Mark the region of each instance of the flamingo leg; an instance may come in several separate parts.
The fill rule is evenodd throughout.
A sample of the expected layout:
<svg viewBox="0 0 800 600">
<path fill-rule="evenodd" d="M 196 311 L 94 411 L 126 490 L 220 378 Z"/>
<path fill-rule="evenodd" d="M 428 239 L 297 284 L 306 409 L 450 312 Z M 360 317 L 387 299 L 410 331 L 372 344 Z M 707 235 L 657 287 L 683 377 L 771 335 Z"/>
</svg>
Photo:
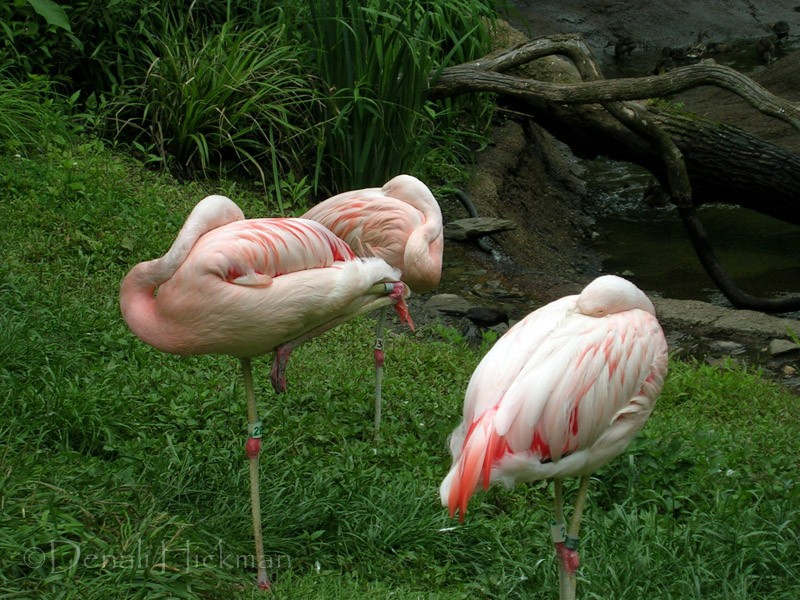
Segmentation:
<svg viewBox="0 0 800 600">
<path fill-rule="evenodd" d="M 563 485 L 563 479 L 554 479 L 555 518 L 551 524 L 551 533 L 556 549 L 559 578 L 559 596 L 560 600 L 575 599 L 575 590 L 574 581 L 570 580 L 565 559 L 565 553 L 566 527 L 564 518 Z"/>
<path fill-rule="evenodd" d="M 276 393 L 281 393 L 286 391 L 287 387 L 286 375 L 285 373 L 289 358 L 294 348 L 305 340 L 305 339 L 295 344 L 291 342 L 278 347 L 276 350 L 270 376 L 272 386 Z"/>
<path fill-rule="evenodd" d="M 260 500 L 259 475 L 259 458 L 261 438 L 261 423 L 258 419 L 253 383 L 251 363 L 249 358 L 242 358 L 241 362 L 247 400 L 248 428 L 248 439 L 244 450 L 249 460 L 249 467 L 251 490 L 251 504 L 257 567 L 257 586 L 263 590 L 269 590 L 271 585 L 267 575 L 262 532 Z"/>
<path fill-rule="evenodd" d="M 588 490 L 589 478 L 588 474 L 581 477 L 576 501 L 569 527 L 563 542 L 556 544 L 559 561 L 559 587 L 561 600 L 574 600 L 576 596 L 576 572 L 579 566 L 578 544 L 579 540 L 579 531 Z M 563 494 L 560 480 L 555 480 L 558 485 L 554 485 L 557 505 L 556 511 L 558 520 L 559 512 L 558 504 L 560 496 L 563 502 Z M 562 503 L 561 516 L 563 520 L 563 505 Z"/>
<path fill-rule="evenodd" d="M 383 366 L 385 357 L 384 350 L 384 332 L 387 315 L 387 311 L 384 307 L 380 312 L 377 323 L 376 336 L 376 341 L 374 349 L 375 365 L 375 404 L 374 427 L 374 438 L 376 442 L 379 436 L 382 411 L 382 384 Z"/>
<path fill-rule="evenodd" d="M 575 539 L 577 544 L 578 536 L 583 513 L 584 511 L 590 477 L 587 474 L 581 477 L 578 494 L 570 525 L 568 536 Z"/>
<path fill-rule="evenodd" d="M 552 525 L 564 526 L 563 503 L 563 479 L 554 479 L 555 516 L 555 520 Z M 554 536 L 555 538 L 555 531 Z"/>
<path fill-rule="evenodd" d="M 396 311 L 402 320 L 406 322 L 413 331 L 414 327 L 404 297 L 405 285 L 400 282 L 387 282 L 373 285 L 367 293 L 377 295 L 374 300 L 367 303 L 355 312 L 343 315 L 306 332 L 276 348 L 274 361 L 271 373 L 271 382 L 277 394 L 286 391 L 287 385 L 285 372 L 291 352 L 297 347 L 309 340 L 342 323 L 357 317 L 385 307 L 390 304 L 394 305 Z"/>
</svg>

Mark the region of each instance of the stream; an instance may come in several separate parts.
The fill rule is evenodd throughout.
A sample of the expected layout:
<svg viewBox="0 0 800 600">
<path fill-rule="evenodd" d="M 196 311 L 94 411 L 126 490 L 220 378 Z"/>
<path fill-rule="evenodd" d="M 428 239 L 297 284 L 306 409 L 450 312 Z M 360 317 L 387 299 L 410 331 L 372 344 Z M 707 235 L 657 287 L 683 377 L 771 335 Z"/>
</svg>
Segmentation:
<svg viewBox="0 0 800 600">
<path fill-rule="evenodd" d="M 652 207 L 645 201 L 645 191 L 654 179 L 647 171 L 635 165 L 602 159 L 581 162 L 595 233 L 591 248 L 601 256 L 602 271 L 626 276 L 643 289 L 667 298 L 704 301 L 721 306 L 731 306 L 705 272 L 694 252 L 685 229 L 673 207 Z M 700 208 L 698 212 L 721 262 L 742 289 L 757 296 L 775 297 L 788 293 L 800 294 L 800 227 L 734 206 L 717 204 Z M 438 293 L 454 293 L 465 297 L 472 303 L 506 310 L 513 322 L 541 305 L 541 301 L 515 290 L 515 267 L 508 264 L 501 270 L 479 265 L 468 245 L 448 243 L 445 247 L 443 279 Z M 695 338 L 687 333 L 677 344 L 682 354 L 695 356 L 703 360 L 721 360 L 730 355 L 764 367 L 785 385 L 800 390 L 800 381 L 795 370 L 789 375 L 784 369 L 796 363 L 793 357 L 771 357 L 761 348 L 748 347 L 732 342 Z M 635 51 L 629 59 L 616 60 L 611 48 L 595 53 L 606 77 L 642 76 L 650 73 L 661 54 L 660 48 L 647 48 Z M 714 57 L 718 61 L 751 75 L 766 67 L 757 61 L 755 39 L 738 41 L 735 51 Z M 800 42 L 784 44 L 784 52 L 800 47 Z M 497 264 L 511 259 L 496 255 L 493 260 Z M 798 318 L 798 313 L 783 316 Z M 531 273 L 519 273 L 528 278 Z"/>
<path fill-rule="evenodd" d="M 671 298 L 700 300 L 726 306 L 730 306 L 700 265 L 677 214 L 673 208 L 651 208 L 644 202 L 644 192 L 652 178 L 646 171 L 634 165 L 600 159 L 585 163 L 587 170 L 587 186 L 598 208 L 596 229 L 598 233 L 594 248 L 602 255 L 604 271 L 628 275 L 641 287 Z M 724 205 L 702 207 L 698 212 L 722 263 L 742 289 L 757 296 L 774 297 L 793 292 L 800 293 L 800 227 L 742 208 Z M 597 57 L 607 78 L 648 75 L 660 58 L 661 48 L 636 49 L 628 58 L 616 59 L 610 47 Z M 751 76 L 766 67 L 756 59 L 755 39 L 732 41 L 733 50 L 712 56 L 717 61 Z M 781 55 L 797 49 L 800 42 L 789 37 L 780 50 Z"/>
<path fill-rule="evenodd" d="M 602 268 L 608 272 L 628 275 L 641 287 L 674 299 L 695 299 L 726 306 L 730 305 L 716 287 L 699 262 L 683 225 L 673 208 L 650 208 L 643 202 L 643 192 L 652 178 L 647 172 L 628 164 L 599 160 L 588 166 L 590 187 L 600 210 L 596 218 L 597 238 L 593 247 L 602 257 Z M 744 289 L 757 296 L 778 297 L 788 291 L 800 292 L 800 227 L 749 210 L 727 205 L 713 205 L 699 209 L 698 214 L 705 226 L 719 259 L 737 283 Z"/>
</svg>

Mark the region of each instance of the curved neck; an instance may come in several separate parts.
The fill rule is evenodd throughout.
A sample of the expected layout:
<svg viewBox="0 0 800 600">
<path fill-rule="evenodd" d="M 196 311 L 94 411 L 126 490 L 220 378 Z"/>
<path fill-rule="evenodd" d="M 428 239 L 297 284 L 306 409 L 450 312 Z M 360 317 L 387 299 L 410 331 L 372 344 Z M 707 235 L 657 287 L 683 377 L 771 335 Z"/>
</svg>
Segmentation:
<svg viewBox="0 0 800 600">
<path fill-rule="evenodd" d="M 165 266 L 162 262 L 163 258 L 141 263 L 134 266 L 124 278 L 121 285 L 119 302 L 122 316 L 128 326 L 139 339 L 163 351 L 174 352 L 171 348 L 165 346 L 161 340 L 170 327 L 170 323 L 166 322 L 160 314 L 154 294 L 157 286 L 167 280 L 170 276 L 164 277 Z"/>
<path fill-rule="evenodd" d="M 435 289 L 438 285 L 441 278 L 443 246 L 442 228 L 440 223 L 428 221 L 422 226 L 418 228 L 409 236 L 404 253 L 404 280 L 415 293 L 423 293 Z M 419 277 L 414 277 L 414 274 L 419 274 Z"/>
<path fill-rule="evenodd" d="M 156 288 L 171 278 L 188 256 L 198 239 L 207 232 L 227 224 L 244 218 L 243 213 L 234 202 L 224 196 L 208 196 L 197 204 L 190 214 L 167 253 L 160 258 L 135 265 L 124 278 L 120 290 L 120 307 L 123 318 L 134 333 L 143 341 L 163 351 L 175 353 L 177 349 L 169 340 L 175 337 L 169 334 L 176 325 L 164 318 L 160 312 L 155 293 Z"/>
</svg>

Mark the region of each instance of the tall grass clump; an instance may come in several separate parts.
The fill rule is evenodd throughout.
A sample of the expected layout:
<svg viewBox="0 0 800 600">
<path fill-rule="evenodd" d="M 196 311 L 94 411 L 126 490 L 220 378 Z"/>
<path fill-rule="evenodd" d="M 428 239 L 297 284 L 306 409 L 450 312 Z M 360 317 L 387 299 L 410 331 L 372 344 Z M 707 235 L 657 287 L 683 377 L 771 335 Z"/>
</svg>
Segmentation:
<svg viewBox="0 0 800 600">
<path fill-rule="evenodd" d="M 0 70 L 0 145 L 17 153 L 25 154 L 41 146 L 46 136 L 51 138 L 55 134 L 65 133 L 66 125 L 63 115 L 63 99 L 54 91 L 52 82 L 43 76 L 32 76 L 22 79 L 11 77 L 7 72 Z"/>
<path fill-rule="evenodd" d="M 396 0 L 374 0 L 365 3 L 354 0 L 325 0 L 309 4 L 308 34 L 317 64 L 325 110 L 319 120 L 324 130 L 324 147 L 320 157 L 320 170 L 329 176 L 328 183 L 336 191 L 381 184 L 399 172 L 418 170 L 435 134 L 435 121 L 442 122 L 448 111 L 425 100 L 430 75 L 450 60 L 483 55 L 487 47 L 488 35 L 481 18 L 492 13 L 481 3 L 457 2 L 438 3 L 433 9 L 424 2 L 400 2 Z"/>
<path fill-rule="evenodd" d="M 302 64 L 302 56 L 287 43 L 285 28 L 279 24 L 238 31 L 230 23 L 213 32 L 194 32 L 185 23 L 166 28 L 165 35 L 152 37 L 148 48 L 150 65 L 136 95 L 127 97 L 119 111 L 121 128 L 143 147 L 148 148 L 177 171 L 191 175 L 232 172 L 241 169 L 263 184 L 292 170 L 303 171 L 313 160 L 309 118 L 313 92 Z"/>
</svg>

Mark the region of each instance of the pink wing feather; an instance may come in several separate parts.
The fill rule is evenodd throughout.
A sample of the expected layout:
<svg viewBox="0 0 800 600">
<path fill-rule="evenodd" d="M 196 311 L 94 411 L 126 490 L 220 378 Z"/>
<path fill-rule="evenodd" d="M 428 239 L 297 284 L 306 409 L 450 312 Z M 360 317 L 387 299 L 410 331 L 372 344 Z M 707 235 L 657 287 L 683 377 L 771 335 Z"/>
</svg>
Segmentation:
<svg viewBox="0 0 800 600">
<path fill-rule="evenodd" d="M 346 241 L 358 256 L 377 256 L 401 271 L 403 280 L 414 292 L 421 293 L 434 289 L 441 279 L 443 244 L 442 214 L 438 204 L 427 186 L 419 180 L 409 175 L 399 175 L 388 182 L 381 188 L 369 188 L 341 193 L 320 203 L 302 216 L 322 223 L 336 235 Z"/>
<path fill-rule="evenodd" d="M 399 281 L 400 273 L 378 258 L 358 259 L 344 242 L 319 223 L 303 219 L 262 219 L 242 220 L 241 211 L 228 199 L 216 196 L 217 203 L 203 201 L 195 209 L 170 250 L 164 257 L 136 265 L 125 278 L 121 287 L 120 306 L 126 322 L 141 339 L 163 351 L 179 354 L 223 353 L 239 357 L 257 356 L 337 319 L 363 312 L 375 305 L 391 304 L 390 298 L 370 290 L 375 283 Z M 219 202 L 230 215 L 227 224 L 221 224 Z"/>
<path fill-rule="evenodd" d="M 556 301 L 528 315 L 497 342 L 475 370 L 466 393 L 463 422 L 450 439 L 454 465 L 441 487 L 442 502 L 463 515 L 470 497 L 481 480 L 484 488 L 497 479 L 509 485 L 518 482 L 591 473 L 621 452 L 647 419 L 662 385 L 667 365 L 667 345 L 655 316 L 645 308 L 634 308 L 598 317 L 581 314 L 577 307 L 579 296 L 570 296 Z"/>
<path fill-rule="evenodd" d="M 214 230 L 203 236 L 196 243 L 183 265 L 183 275 L 197 277 L 211 274 L 230 282 L 240 277 L 254 273 L 272 277 L 308 269 L 329 267 L 336 261 L 354 260 L 355 256 L 347 244 L 318 223 L 302 219 L 277 218 L 273 219 L 254 219 L 239 221 Z"/>
</svg>

